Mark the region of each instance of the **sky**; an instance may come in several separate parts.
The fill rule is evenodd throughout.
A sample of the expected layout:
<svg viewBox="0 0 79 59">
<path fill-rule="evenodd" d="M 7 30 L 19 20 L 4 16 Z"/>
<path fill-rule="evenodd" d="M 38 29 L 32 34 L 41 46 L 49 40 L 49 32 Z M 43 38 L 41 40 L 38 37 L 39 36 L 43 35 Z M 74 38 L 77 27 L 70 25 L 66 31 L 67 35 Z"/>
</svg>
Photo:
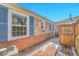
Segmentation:
<svg viewBox="0 0 79 59">
<path fill-rule="evenodd" d="M 71 13 L 71 17 L 79 16 L 79 3 L 18 3 L 16 4 L 22 7 L 30 10 L 44 17 L 46 16 L 47 18 L 53 21 L 58 22 L 56 21 L 61 21 L 70 17 L 69 16 Z"/>
</svg>

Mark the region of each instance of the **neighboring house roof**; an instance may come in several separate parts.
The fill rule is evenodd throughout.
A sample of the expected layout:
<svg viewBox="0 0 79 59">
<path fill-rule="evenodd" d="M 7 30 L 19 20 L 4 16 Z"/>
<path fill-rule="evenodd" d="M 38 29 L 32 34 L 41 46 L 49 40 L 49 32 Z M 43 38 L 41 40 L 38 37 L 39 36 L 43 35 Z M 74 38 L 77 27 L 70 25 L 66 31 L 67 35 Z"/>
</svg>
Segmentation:
<svg viewBox="0 0 79 59">
<path fill-rule="evenodd" d="M 76 20 L 79 20 L 79 16 L 75 16 L 77 17 L 73 17 L 72 19 L 65 19 L 62 21 L 56 22 L 54 23 L 58 25 L 63 24 L 72 24 L 78 21 Z"/>
</svg>

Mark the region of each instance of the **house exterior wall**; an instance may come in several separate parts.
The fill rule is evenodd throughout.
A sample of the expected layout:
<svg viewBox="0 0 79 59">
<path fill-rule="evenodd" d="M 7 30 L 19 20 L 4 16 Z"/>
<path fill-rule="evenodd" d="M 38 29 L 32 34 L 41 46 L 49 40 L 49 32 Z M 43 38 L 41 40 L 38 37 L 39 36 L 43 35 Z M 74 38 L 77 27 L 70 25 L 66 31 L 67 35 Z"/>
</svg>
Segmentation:
<svg viewBox="0 0 79 59">
<path fill-rule="evenodd" d="M 21 9 L 21 8 L 11 4 L 0 4 L 1 5 L 2 5 L 8 8 L 8 12 L 7 16 L 8 14 L 8 19 L 6 19 L 7 23 L 7 27 L 6 25 L 7 29 L 6 27 L 7 31 L 6 29 L 7 35 L 6 34 L 7 39 L 6 37 L 7 40 L 4 40 L 7 42 L 0 43 L 0 47 L 6 47 L 10 45 L 16 45 L 18 47 L 19 51 L 23 51 L 22 50 L 30 47 L 41 42 L 46 40 L 50 38 L 51 36 L 51 32 L 49 28 L 49 23 L 50 21 L 46 19 L 45 20 L 41 17 L 37 15 L 25 10 L 26 9 Z M 13 38 L 12 33 L 12 26 L 16 26 L 12 24 L 12 19 L 13 21 L 12 16 L 14 14 L 25 17 L 27 18 L 27 22 L 26 20 L 27 26 L 26 24 L 27 29 L 26 27 L 27 34 L 23 36 L 14 36 Z M 33 24 L 34 28 L 34 35 L 30 35 L 30 29 L 33 29 L 28 26 L 32 26 L 29 24 L 31 24 L 29 15 L 30 16 L 33 16 L 34 18 L 34 26 Z M 43 26 L 45 27 L 43 29 L 41 26 L 41 22 L 44 22 Z M 47 25 L 47 29 L 46 27 Z"/>
<path fill-rule="evenodd" d="M 35 19 L 35 27 L 36 35 L 43 34 L 45 33 L 45 20 L 41 19 Z M 42 23 L 44 24 L 41 24 Z M 42 29 L 42 27 L 43 27 L 43 28 Z"/>
<path fill-rule="evenodd" d="M 45 22 L 45 26 L 46 32 L 49 32 L 49 21 L 47 19 Z"/>
<path fill-rule="evenodd" d="M 39 19 L 35 19 L 35 26 L 36 30 L 35 28 L 36 34 L 37 35 L 41 33 L 40 25 L 41 21 L 40 19 Z"/>
</svg>

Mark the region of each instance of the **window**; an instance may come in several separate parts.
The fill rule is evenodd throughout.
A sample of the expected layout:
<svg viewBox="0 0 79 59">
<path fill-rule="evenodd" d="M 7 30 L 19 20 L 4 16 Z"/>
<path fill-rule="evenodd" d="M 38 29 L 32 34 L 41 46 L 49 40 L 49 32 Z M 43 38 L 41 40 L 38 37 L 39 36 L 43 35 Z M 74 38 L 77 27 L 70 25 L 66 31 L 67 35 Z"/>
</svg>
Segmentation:
<svg viewBox="0 0 79 59">
<path fill-rule="evenodd" d="M 51 23 L 49 23 L 49 30 L 51 30 Z"/>
<path fill-rule="evenodd" d="M 45 23 L 41 22 L 41 29 L 44 29 L 44 24 Z"/>
<path fill-rule="evenodd" d="M 26 18 L 21 16 L 13 15 L 12 16 L 12 24 L 17 25 L 26 25 Z"/>
<path fill-rule="evenodd" d="M 12 35 L 13 37 L 18 36 L 22 36 L 26 35 L 26 27 L 27 29 L 26 24 L 26 17 L 20 16 L 13 14 L 12 15 Z"/>
</svg>

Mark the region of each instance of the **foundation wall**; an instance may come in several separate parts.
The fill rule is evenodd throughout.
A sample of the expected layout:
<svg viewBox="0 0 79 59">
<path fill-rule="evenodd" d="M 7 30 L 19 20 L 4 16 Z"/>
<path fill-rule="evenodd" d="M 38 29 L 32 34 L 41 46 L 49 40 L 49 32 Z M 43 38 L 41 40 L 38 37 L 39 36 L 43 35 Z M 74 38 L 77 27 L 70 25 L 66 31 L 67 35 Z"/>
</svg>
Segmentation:
<svg viewBox="0 0 79 59">
<path fill-rule="evenodd" d="M 12 45 L 16 45 L 18 47 L 19 51 L 21 51 L 25 49 L 27 49 L 32 46 L 34 46 L 34 45 L 46 40 L 50 38 L 51 37 L 51 33 L 46 33 L 48 34 L 44 34 L 33 36 L 20 39 L 7 42 L 1 43 L 0 42 L 0 47 L 6 47 Z"/>
</svg>

